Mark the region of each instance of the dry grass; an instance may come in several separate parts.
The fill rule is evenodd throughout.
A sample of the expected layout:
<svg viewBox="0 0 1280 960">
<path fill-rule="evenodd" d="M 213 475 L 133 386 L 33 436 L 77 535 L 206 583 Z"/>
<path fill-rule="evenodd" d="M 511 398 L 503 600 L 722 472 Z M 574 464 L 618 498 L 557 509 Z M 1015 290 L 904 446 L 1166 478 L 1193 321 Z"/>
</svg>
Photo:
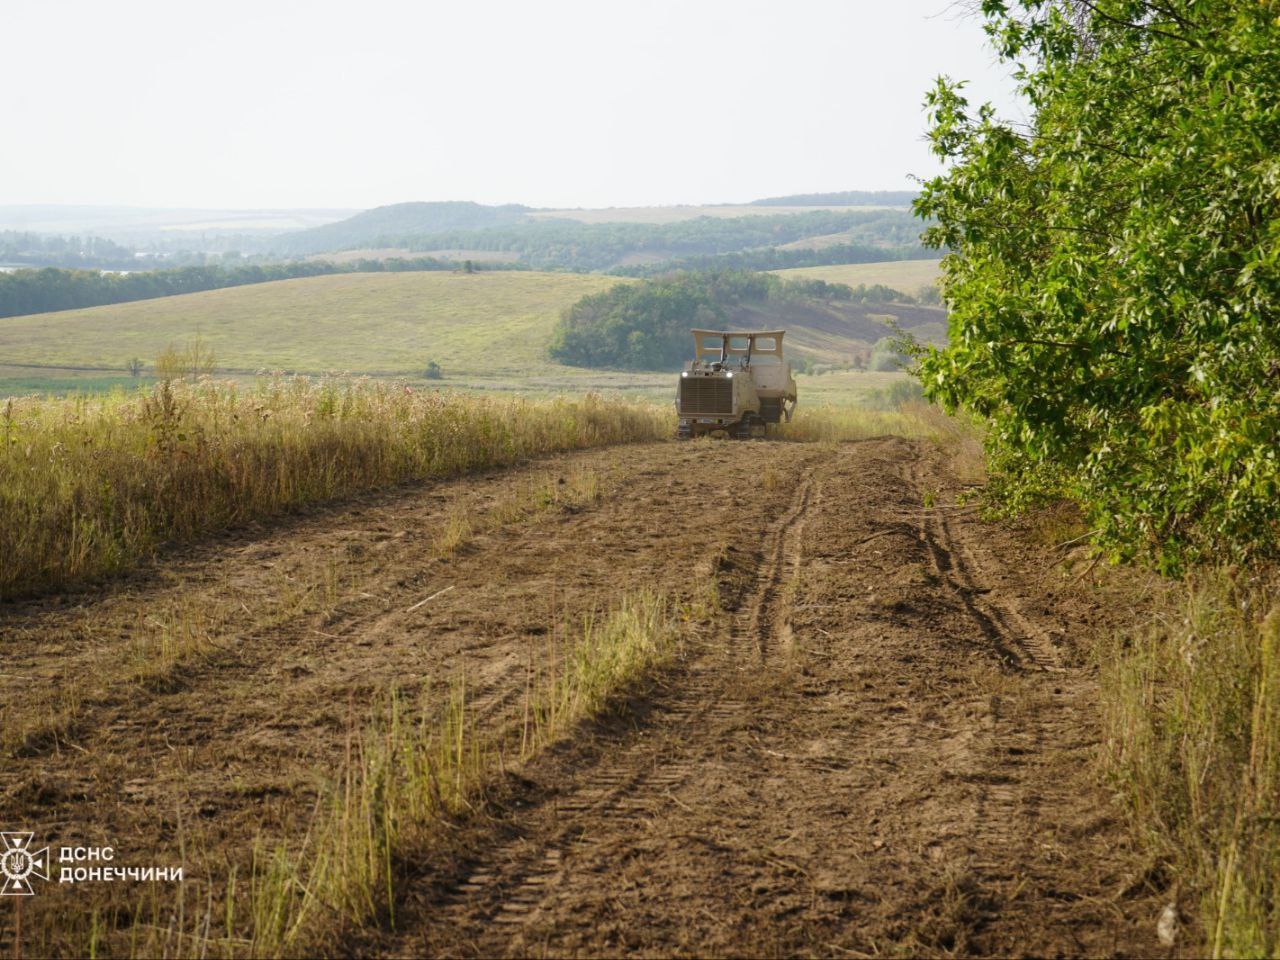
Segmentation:
<svg viewBox="0 0 1280 960">
<path fill-rule="evenodd" d="M 670 656 L 680 638 L 681 618 L 663 598 L 647 593 L 626 598 L 611 614 L 582 623 L 563 651 L 557 651 L 554 633 L 530 683 L 525 724 L 517 743 L 510 740 L 511 732 L 484 728 L 468 710 L 465 686 L 453 684 L 444 711 L 415 710 L 393 691 L 362 731 L 352 736 L 343 767 L 306 841 L 295 851 L 282 847 L 258 857 L 245 914 L 249 930 L 227 929 L 225 943 L 249 943 L 252 956 L 296 955 L 334 949 L 345 932 L 375 920 L 393 925 L 398 882 L 410 873 L 419 853 L 428 849 L 444 818 L 461 815 L 481 804 L 485 785 L 503 770 L 508 753 L 522 761 L 571 731 L 575 725 L 602 712 L 613 698 Z"/>
<path fill-rule="evenodd" d="M 1280 954 L 1280 576 L 1246 576 L 1231 570 L 1202 575 L 1168 597 L 1151 626 L 1135 637 L 1120 640 L 1103 656 L 1104 706 L 1109 767 L 1130 808 L 1136 829 L 1154 857 L 1173 871 L 1173 895 L 1196 921 L 1205 951 L 1215 956 L 1270 957 Z"/>
<path fill-rule="evenodd" d="M 422 863 L 454 834 L 459 820 L 483 809 L 486 793 L 511 767 L 531 758 L 599 713 L 675 654 L 689 621 L 709 615 L 699 604 L 677 609 L 663 597 L 644 592 L 624 597 L 609 613 L 557 625 L 541 649 L 531 652 L 523 724 L 519 718 L 496 718 L 473 709 L 464 679 L 424 687 L 414 699 L 395 689 L 385 690 L 369 709 L 348 706 L 345 756 L 329 776 L 305 836 L 254 848 L 249 868 L 238 870 L 196 837 L 180 861 L 190 865 L 187 882 L 168 889 L 159 884 L 132 902 L 105 902 L 91 914 L 47 912 L 26 934 L 26 948 L 34 955 L 218 956 L 227 957 L 341 955 L 346 936 L 373 923 L 393 927 L 401 884 L 419 873 Z"/>
<path fill-rule="evenodd" d="M 9 400 L 0 409 L 0 557 L 0 598 L 125 570 L 167 542 L 184 541 L 302 505 L 401 482 L 454 475 L 546 453 L 662 437 L 670 433 L 670 414 L 661 408 L 596 398 L 533 400 L 416 392 L 399 385 L 366 381 L 293 378 L 264 381 L 251 391 L 215 381 L 160 383 L 152 392 L 99 398 Z"/>
<path fill-rule="evenodd" d="M 800 407 L 791 423 L 779 425 L 778 434 L 779 439 L 801 441 L 849 441 L 889 435 L 937 441 L 959 456 L 963 450 L 965 458 L 976 457 L 980 468 L 982 453 L 979 435 L 970 424 L 947 415 L 938 407 L 924 403 L 910 403 L 891 411 L 874 410 L 863 407 L 827 404 L 820 407 Z M 973 469 L 970 463 L 965 471 Z"/>
<path fill-rule="evenodd" d="M 852 286 L 881 284 L 915 296 L 922 288 L 936 283 L 940 277 L 940 262 L 937 258 L 876 263 L 795 268 L 772 271 L 783 278 L 806 278 L 819 279 L 832 283 L 840 283 Z"/>
<path fill-rule="evenodd" d="M 669 437 L 674 420 L 664 407 L 588 396 L 577 399 L 494 398 L 415 390 L 368 379 L 266 379 L 250 390 L 218 381 L 164 381 L 150 391 L 99 398 L 13 398 L 0 407 L 0 553 L 8 561 L 0 569 L 0 599 L 127 570 L 166 543 L 181 542 L 305 505 L 397 483 L 449 476 L 558 451 Z M 893 412 L 834 406 L 801 409 L 794 422 L 779 429 L 780 438 L 801 441 L 853 440 L 887 434 L 936 439 L 975 460 L 979 472 L 981 452 L 971 429 L 919 403 Z M 573 477 L 527 493 L 527 501 L 506 506 L 513 519 L 547 503 L 587 503 L 600 495 L 598 477 Z M 473 535 L 472 518 L 460 516 L 438 535 L 437 555 L 450 556 Z"/>
<path fill-rule="evenodd" d="M 0 353 L 8 363 L 97 368 L 123 374 L 129 357 L 141 357 L 150 364 L 172 343 L 180 353 L 183 344 L 200 335 L 222 370 L 250 373 L 263 368 L 318 374 L 334 371 L 419 376 L 429 358 L 441 363 L 446 377 L 481 376 L 512 381 L 564 370 L 545 357 L 545 342 L 562 310 L 583 297 L 627 281 L 612 276 L 522 271 L 488 271 L 472 274 L 445 272 L 357 273 L 293 279 L 139 301 L 6 319 L 0 330 Z"/>
</svg>

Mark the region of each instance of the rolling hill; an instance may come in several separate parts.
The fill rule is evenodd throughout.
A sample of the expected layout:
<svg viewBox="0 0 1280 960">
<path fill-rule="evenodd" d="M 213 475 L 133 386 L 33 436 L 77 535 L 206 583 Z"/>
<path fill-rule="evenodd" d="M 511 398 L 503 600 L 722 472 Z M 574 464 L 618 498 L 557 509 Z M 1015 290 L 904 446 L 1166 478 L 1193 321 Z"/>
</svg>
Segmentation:
<svg viewBox="0 0 1280 960">
<path fill-rule="evenodd" d="M 336 222 L 288 234 L 277 239 L 274 245 L 279 252 L 295 255 L 304 255 L 355 248 L 386 246 L 388 239 L 412 235 L 426 235 L 455 231 L 473 230 L 522 222 L 529 208 L 516 204 L 493 206 L 461 201 L 437 202 L 408 202 L 373 208 Z"/>
<path fill-rule="evenodd" d="M 914 296 L 922 288 L 936 283 L 940 275 L 940 261 L 936 259 L 919 259 L 869 263 L 806 267 L 771 271 L 782 278 L 809 278 L 853 286 L 881 284 Z"/>
<path fill-rule="evenodd" d="M 489 206 L 467 202 L 401 203 L 366 211 L 341 221 L 275 237 L 260 248 L 281 257 L 312 256 L 359 249 L 400 249 L 423 255 L 460 250 L 493 252 L 537 270 L 604 271 L 658 261 L 671 261 L 674 268 L 683 260 L 755 251 L 809 238 L 843 234 L 845 243 L 865 247 L 856 259 L 895 258 L 918 248 L 919 222 L 905 209 L 872 205 L 815 206 L 741 205 L 564 210 L 536 210 L 519 205 Z M 829 260 L 794 257 L 768 264 L 769 269 Z"/>
<path fill-rule="evenodd" d="M 429 359 L 440 363 L 449 379 L 526 385 L 532 378 L 586 375 L 548 361 L 544 349 L 561 311 L 583 297 L 625 281 L 604 275 L 522 272 L 477 273 L 355 273 L 295 279 L 122 304 L 0 320 L 0 361 L 10 375 L 22 374 L 27 385 L 44 370 L 51 378 L 69 371 L 123 371 L 130 358 L 140 357 L 149 367 L 168 344 L 182 345 L 199 335 L 213 351 L 219 370 L 250 374 L 264 368 L 317 374 L 332 371 L 418 377 Z M 941 328 L 943 312 L 935 308 L 796 302 L 783 306 L 745 305 L 729 317 L 735 325 L 789 328 L 788 346 L 821 362 L 843 363 L 888 332 L 881 322 L 887 312 L 924 337 Z"/>
<path fill-rule="evenodd" d="M 395 274 L 343 274 L 281 281 L 129 303 L 0 320 L 0 356 L 4 363 L 121 370 L 135 355 L 150 363 L 170 343 L 184 343 L 199 334 L 214 350 L 218 368 L 249 373 L 264 368 L 315 373 L 338 370 L 361 373 L 416 374 L 433 358 L 449 373 L 490 374 L 516 378 L 550 366 L 542 354 L 545 337 L 562 309 L 583 296 L 617 284 L 617 277 L 521 272 L 463 273 L 415 272 Z"/>
</svg>

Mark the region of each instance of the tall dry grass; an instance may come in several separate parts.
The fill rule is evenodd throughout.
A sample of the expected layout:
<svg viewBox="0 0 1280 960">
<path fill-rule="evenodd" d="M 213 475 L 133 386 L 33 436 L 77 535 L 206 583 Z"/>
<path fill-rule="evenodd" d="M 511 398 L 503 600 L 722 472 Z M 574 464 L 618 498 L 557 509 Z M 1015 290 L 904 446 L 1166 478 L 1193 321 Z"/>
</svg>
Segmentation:
<svg viewBox="0 0 1280 960">
<path fill-rule="evenodd" d="M 584 619 L 558 622 L 545 643 L 530 650 L 522 714 L 495 715 L 472 702 L 464 679 L 424 687 L 417 697 L 395 689 L 383 690 L 370 704 L 348 707 L 345 756 L 322 782 L 305 836 L 255 845 L 249 863 L 228 866 L 225 855 L 195 833 L 178 861 L 188 866 L 186 880 L 177 886 L 150 885 L 135 898 L 101 899 L 91 913 L 76 907 L 36 914 L 15 941 L 14 956 L 262 957 L 342 955 L 350 951 L 349 936 L 372 925 L 395 930 L 404 886 L 420 876 L 423 863 L 449 851 L 463 820 L 484 813 L 486 798 L 506 773 L 604 711 L 675 656 L 692 623 L 711 617 L 710 597 L 679 606 L 654 593 L 641 591 L 623 596 L 612 609 Z M 185 826 L 179 815 L 176 828 L 182 844 Z"/>
<path fill-rule="evenodd" d="M 1280 954 L 1280 576 L 1233 571 L 1200 574 L 1166 599 L 1151 625 L 1132 638 L 1120 640 L 1103 655 L 1103 707 L 1107 733 L 1106 759 L 1146 847 L 1173 872 L 1173 882 L 1206 950 L 1214 956 L 1273 957 Z"/>
<path fill-rule="evenodd" d="M 386 382 L 294 378 L 265 380 L 252 389 L 213 380 L 162 382 L 149 392 L 98 397 L 9 399 L 0 409 L 0 598 L 126 569 L 166 542 L 183 541 L 302 505 L 396 483 L 453 475 L 558 451 L 659 438 L 671 433 L 671 414 L 663 407 L 597 398 L 539 400 L 418 392 Z"/>
<path fill-rule="evenodd" d="M 953 471 L 962 482 L 980 484 L 985 478 L 985 461 L 982 442 L 982 430 L 977 421 L 964 415 L 951 416 L 934 404 L 912 399 L 900 404 L 894 409 L 876 409 L 863 406 L 825 404 L 817 407 L 800 407 L 791 423 L 779 425 L 777 436 L 783 440 L 832 442 L 853 441 L 888 435 L 932 441 L 942 447 L 951 457 Z"/>
<path fill-rule="evenodd" d="M 302 847 L 260 852 L 244 908 L 246 928 L 228 928 L 226 943 L 246 943 L 252 956 L 306 955 L 335 950 L 345 932 L 377 920 L 394 928 L 398 884 L 411 872 L 418 855 L 429 848 L 444 819 L 478 807 L 486 787 L 510 762 L 524 760 L 607 708 L 611 700 L 670 657 L 680 641 L 683 618 L 705 612 L 675 610 L 665 598 L 644 592 L 626 597 L 607 615 L 588 619 L 569 632 L 558 651 L 554 637 L 539 662 L 531 665 L 523 729 L 517 732 L 484 727 L 469 709 L 464 685 L 453 684 L 444 711 L 417 711 L 394 692 L 375 708 L 368 723 L 352 737 L 341 772 L 321 802 L 320 813 Z"/>
</svg>

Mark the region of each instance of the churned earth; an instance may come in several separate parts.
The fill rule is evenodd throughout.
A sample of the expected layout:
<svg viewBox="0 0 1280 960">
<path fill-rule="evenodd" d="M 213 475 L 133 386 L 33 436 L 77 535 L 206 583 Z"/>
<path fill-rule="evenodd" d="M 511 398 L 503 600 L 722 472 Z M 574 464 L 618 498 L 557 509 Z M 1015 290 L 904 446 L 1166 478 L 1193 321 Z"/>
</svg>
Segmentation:
<svg viewBox="0 0 1280 960">
<path fill-rule="evenodd" d="M 678 659 L 599 720 L 510 771 L 440 852 L 402 884 L 392 923 L 348 934 L 340 951 L 371 955 L 1165 955 L 1153 932 L 1165 895 L 1128 843 L 1119 810 L 1098 780 L 1099 712 L 1090 649 L 1095 638 L 1132 620 L 1133 585 L 1065 574 L 1057 554 L 1014 529 L 979 519 L 941 448 L 896 437 L 844 444 L 668 442 L 568 454 L 484 475 L 381 493 L 214 540 L 104 586 L 0 607 L 4 754 L 0 761 L 0 825 L 32 832 L 49 846 L 111 844 L 122 862 L 185 865 L 192 911 L 219 915 L 230 877 L 247 875 L 255 849 L 303 840 L 361 717 L 391 689 L 428 701 L 454 677 L 467 676 L 474 713 L 496 730 L 520 723 L 530 660 L 571 623 L 641 588 L 689 603 L 714 597 L 712 617 L 686 636 Z M 137 890 L 54 886 L 25 905 L 27 952 L 59 952 L 68 928 L 141 915 Z M 14 941 L 12 911 L 0 911 L 0 942 Z"/>
</svg>

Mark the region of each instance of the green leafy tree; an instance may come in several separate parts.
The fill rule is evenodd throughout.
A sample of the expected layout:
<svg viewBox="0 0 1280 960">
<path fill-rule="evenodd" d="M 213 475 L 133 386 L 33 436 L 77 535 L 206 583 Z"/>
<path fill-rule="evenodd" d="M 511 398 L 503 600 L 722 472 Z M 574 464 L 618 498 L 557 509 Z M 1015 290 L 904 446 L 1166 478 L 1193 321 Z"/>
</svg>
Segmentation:
<svg viewBox="0 0 1280 960">
<path fill-rule="evenodd" d="M 1280 4 L 1275 0 L 982 0 L 987 32 L 1016 73 L 1034 115 L 1028 126 L 1002 121 L 989 106 L 971 107 L 958 84 L 942 78 L 928 97 L 933 148 L 951 167 L 926 185 L 915 210 L 934 221 L 924 239 L 953 251 L 944 261 L 944 291 L 950 307 L 950 346 L 922 356 L 921 375 L 929 395 L 984 415 L 998 487 L 1013 508 L 1037 496 L 1066 494 L 1078 498 L 1115 556 L 1145 555 L 1169 572 L 1194 559 L 1275 554 L 1280 523 L 1280 238 Z"/>
</svg>

